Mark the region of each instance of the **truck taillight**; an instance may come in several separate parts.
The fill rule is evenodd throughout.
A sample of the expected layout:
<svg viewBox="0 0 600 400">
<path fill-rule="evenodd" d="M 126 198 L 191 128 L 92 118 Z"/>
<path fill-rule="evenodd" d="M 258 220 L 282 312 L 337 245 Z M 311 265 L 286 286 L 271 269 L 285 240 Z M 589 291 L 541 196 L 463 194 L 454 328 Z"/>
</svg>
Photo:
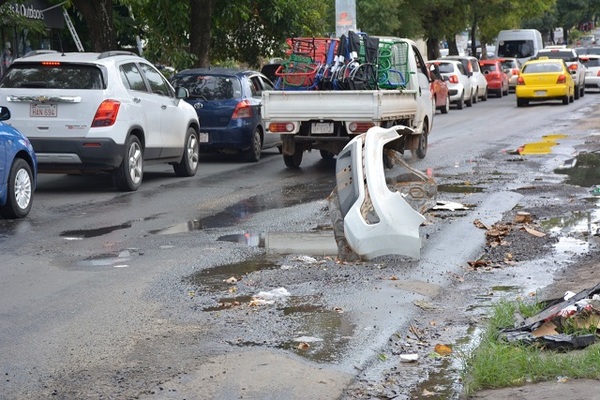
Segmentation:
<svg viewBox="0 0 600 400">
<path fill-rule="evenodd" d="M 450 75 L 449 78 L 449 82 L 455 84 L 459 83 L 459 81 L 458 76 L 454 75 Z"/>
<path fill-rule="evenodd" d="M 269 126 L 269 131 L 273 133 L 283 133 L 292 132 L 294 129 L 294 124 L 289 122 L 284 122 L 280 123 L 270 123 Z"/>
<path fill-rule="evenodd" d="M 566 76 L 562 74 L 560 75 L 559 75 L 557 79 L 557 83 L 560 83 L 561 84 L 566 82 Z"/>
<path fill-rule="evenodd" d="M 374 126 L 376 125 L 372 122 L 351 122 L 348 126 L 348 130 L 352 133 L 363 133 Z"/>
<path fill-rule="evenodd" d="M 239 102 L 234 110 L 233 114 L 232 115 L 232 119 L 238 119 L 251 118 L 253 114 L 253 112 L 252 108 L 250 104 L 247 100 L 242 100 L 244 101 Z"/>
<path fill-rule="evenodd" d="M 115 123 L 118 113 L 120 106 L 120 102 L 115 100 L 109 100 L 102 101 L 97 110 L 91 125 L 93 127 L 102 127 L 111 126 Z"/>
</svg>

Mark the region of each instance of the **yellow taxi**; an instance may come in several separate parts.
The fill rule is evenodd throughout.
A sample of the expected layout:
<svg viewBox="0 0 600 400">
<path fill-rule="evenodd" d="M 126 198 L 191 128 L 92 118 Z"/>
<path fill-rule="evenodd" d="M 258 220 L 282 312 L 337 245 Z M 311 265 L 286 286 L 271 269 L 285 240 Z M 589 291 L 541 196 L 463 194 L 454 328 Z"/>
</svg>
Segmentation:
<svg viewBox="0 0 600 400">
<path fill-rule="evenodd" d="M 545 57 L 541 57 L 525 62 L 521 69 L 519 76 L 517 80 L 516 91 L 517 106 L 520 107 L 528 105 L 530 101 L 561 100 L 565 106 L 574 101 L 575 93 L 575 85 L 568 68 L 562 59 L 552 59 Z"/>
</svg>

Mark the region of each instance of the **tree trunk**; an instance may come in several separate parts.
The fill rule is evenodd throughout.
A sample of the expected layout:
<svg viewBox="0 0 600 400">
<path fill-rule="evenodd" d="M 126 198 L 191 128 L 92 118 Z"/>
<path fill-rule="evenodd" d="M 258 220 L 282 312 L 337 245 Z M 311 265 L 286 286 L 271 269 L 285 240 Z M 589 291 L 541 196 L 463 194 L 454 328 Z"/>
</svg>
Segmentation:
<svg viewBox="0 0 600 400">
<path fill-rule="evenodd" d="M 113 23 L 113 4 L 112 0 L 97 0 L 93 1 L 85 0 L 73 0 L 72 2 L 75 7 L 82 15 L 86 22 L 89 30 L 93 49 L 84 49 L 90 51 L 100 52 L 112 50 L 116 49 L 116 44 L 115 33 Z"/>
<path fill-rule="evenodd" d="M 477 57 L 477 52 L 476 33 L 477 27 L 476 22 L 474 22 L 471 27 L 470 33 L 471 41 L 471 47 L 470 52 L 471 50 L 471 56 L 476 57 Z"/>
<path fill-rule="evenodd" d="M 447 53 L 450 55 L 459 55 L 458 47 L 457 44 L 456 39 L 456 35 L 452 35 L 447 39 L 449 52 Z"/>
<path fill-rule="evenodd" d="M 427 46 L 427 57 L 430 61 L 431 60 L 440 58 L 439 44 L 439 40 L 436 38 L 428 38 L 426 42 Z"/>
<path fill-rule="evenodd" d="M 210 66 L 210 59 L 211 25 L 214 6 L 214 0 L 190 0 L 190 50 L 192 54 L 196 55 L 195 67 L 206 67 Z"/>
</svg>

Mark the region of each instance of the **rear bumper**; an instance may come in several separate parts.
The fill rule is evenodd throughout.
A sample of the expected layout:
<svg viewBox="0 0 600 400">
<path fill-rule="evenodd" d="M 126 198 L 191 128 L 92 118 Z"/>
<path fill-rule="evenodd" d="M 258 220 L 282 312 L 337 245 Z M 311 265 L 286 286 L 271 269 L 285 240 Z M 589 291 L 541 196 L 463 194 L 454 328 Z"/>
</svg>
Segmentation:
<svg viewBox="0 0 600 400">
<path fill-rule="evenodd" d="M 32 144 L 37 156 L 39 172 L 55 172 L 75 170 L 111 170 L 116 168 L 122 163 L 124 152 L 124 146 L 116 143 L 111 139 L 105 138 L 93 139 L 47 138 L 29 138 Z"/>
<path fill-rule="evenodd" d="M 206 128 L 201 125 L 200 130 L 200 149 L 213 149 L 217 150 L 222 149 L 232 149 L 243 150 L 249 148 L 252 143 L 255 126 L 254 124 L 238 124 L 234 126 L 231 124 L 226 127 L 220 128 Z M 208 134 L 207 141 L 201 141 L 207 139 L 203 134 L 204 133 Z"/>
</svg>

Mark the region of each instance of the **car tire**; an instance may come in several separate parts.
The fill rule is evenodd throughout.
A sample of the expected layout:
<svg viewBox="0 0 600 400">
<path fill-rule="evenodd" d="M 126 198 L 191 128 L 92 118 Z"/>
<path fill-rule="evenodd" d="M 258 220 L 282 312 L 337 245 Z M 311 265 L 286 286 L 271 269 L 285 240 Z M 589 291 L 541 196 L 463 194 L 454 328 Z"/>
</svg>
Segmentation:
<svg viewBox="0 0 600 400">
<path fill-rule="evenodd" d="M 34 186 L 34 181 L 32 171 L 30 166 L 23 158 L 15 158 L 9 172 L 7 184 L 7 200 L 5 205 L 0 208 L 0 213 L 3 217 L 13 219 L 27 216 L 32 206 Z"/>
<path fill-rule="evenodd" d="M 465 100 L 465 103 L 466 107 L 472 107 L 473 103 L 473 95 L 471 94 L 468 100 Z"/>
<path fill-rule="evenodd" d="M 320 154 L 322 158 L 322 159 L 329 160 L 333 159 L 335 155 L 331 152 L 326 150 L 320 150 Z"/>
<path fill-rule="evenodd" d="M 574 97 L 575 100 L 578 100 L 580 97 L 580 87 L 578 84 L 575 88 Z"/>
<path fill-rule="evenodd" d="M 483 101 L 487 101 L 488 97 L 488 90 L 486 87 L 484 94 L 481 99 Z"/>
<path fill-rule="evenodd" d="M 428 122 L 425 120 L 423 123 L 423 132 L 419 136 L 418 141 L 418 145 L 416 149 L 412 151 L 413 156 L 419 159 L 423 159 L 426 157 L 428 144 Z"/>
<path fill-rule="evenodd" d="M 502 98 L 504 94 L 502 89 L 500 89 L 497 94 L 498 99 L 499 98 Z"/>
<path fill-rule="evenodd" d="M 527 106 L 529 102 L 526 100 L 517 98 L 517 107 L 522 107 Z"/>
<path fill-rule="evenodd" d="M 585 84 L 581 85 L 580 84 L 581 88 L 580 97 L 584 97 L 585 95 Z"/>
<path fill-rule="evenodd" d="M 478 87 L 476 88 L 475 89 L 473 95 L 472 104 L 476 104 L 478 102 L 479 98 L 479 91 Z"/>
<path fill-rule="evenodd" d="M 295 169 L 299 168 L 301 164 L 303 155 L 303 151 L 297 148 L 296 147 L 294 154 L 290 155 L 288 155 L 284 154 L 283 156 L 286 167 L 290 168 Z"/>
<path fill-rule="evenodd" d="M 113 173 L 113 177 L 116 188 L 121 191 L 136 191 L 140 186 L 142 181 L 144 168 L 143 161 L 143 151 L 140 140 L 134 134 L 128 137 L 125 146 L 125 153 L 121 164 Z"/>
<path fill-rule="evenodd" d="M 198 169 L 199 157 L 199 145 L 198 134 L 195 129 L 190 127 L 187 132 L 184 151 L 181 161 L 172 165 L 176 176 L 181 177 L 190 177 L 195 175 Z"/>
<path fill-rule="evenodd" d="M 450 106 L 450 101 L 448 96 L 446 96 L 446 100 L 445 104 L 440 110 L 442 114 L 447 114 L 449 112 Z"/>
<path fill-rule="evenodd" d="M 465 105 L 464 98 L 464 92 L 462 97 L 457 101 L 456 105 L 458 110 L 462 110 L 463 109 Z"/>
<path fill-rule="evenodd" d="M 252 142 L 250 148 L 244 151 L 242 155 L 244 161 L 249 162 L 257 162 L 260 160 L 262 149 L 262 140 L 260 130 L 258 127 L 255 127 L 252 138 Z"/>
</svg>

